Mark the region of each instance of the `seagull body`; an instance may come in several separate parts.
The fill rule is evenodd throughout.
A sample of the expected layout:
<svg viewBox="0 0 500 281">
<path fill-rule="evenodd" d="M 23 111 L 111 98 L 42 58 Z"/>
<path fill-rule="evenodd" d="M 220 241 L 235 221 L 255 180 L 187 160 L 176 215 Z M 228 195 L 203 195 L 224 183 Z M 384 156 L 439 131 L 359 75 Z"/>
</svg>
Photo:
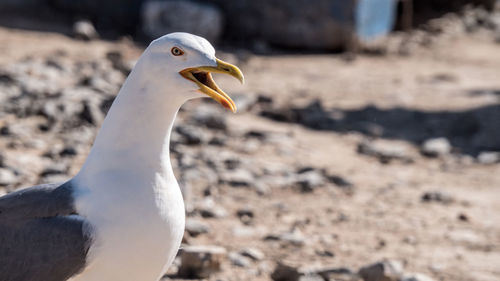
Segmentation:
<svg viewBox="0 0 500 281">
<path fill-rule="evenodd" d="M 189 99 L 201 97 L 200 92 L 213 98 L 232 111 L 236 110 L 234 103 L 212 80 L 211 72 L 228 74 L 244 81 L 241 72 L 234 66 L 216 59 L 214 49 L 206 39 L 185 33 L 172 33 L 153 41 L 143 54 L 120 90 L 97 136 L 88 158 L 77 175 L 65 183 L 42 185 L 16 191 L 0 198 L 0 281 L 139 281 L 158 281 L 174 259 L 181 242 L 184 231 L 185 216 L 183 198 L 172 169 L 169 154 L 170 133 L 180 106 Z"/>
</svg>

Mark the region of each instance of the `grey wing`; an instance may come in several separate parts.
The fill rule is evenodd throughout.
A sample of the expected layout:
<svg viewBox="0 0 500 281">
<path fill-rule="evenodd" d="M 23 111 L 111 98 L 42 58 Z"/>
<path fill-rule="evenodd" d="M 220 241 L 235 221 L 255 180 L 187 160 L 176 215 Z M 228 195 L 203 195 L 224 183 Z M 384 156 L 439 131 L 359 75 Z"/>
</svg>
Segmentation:
<svg viewBox="0 0 500 281">
<path fill-rule="evenodd" d="M 61 185 L 43 185 L 22 190 L 0 197 L 0 280 L 5 281 L 64 281 L 84 269 L 88 250 L 91 244 L 91 225 L 75 212 L 73 205 L 71 181 Z"/>
</svg>

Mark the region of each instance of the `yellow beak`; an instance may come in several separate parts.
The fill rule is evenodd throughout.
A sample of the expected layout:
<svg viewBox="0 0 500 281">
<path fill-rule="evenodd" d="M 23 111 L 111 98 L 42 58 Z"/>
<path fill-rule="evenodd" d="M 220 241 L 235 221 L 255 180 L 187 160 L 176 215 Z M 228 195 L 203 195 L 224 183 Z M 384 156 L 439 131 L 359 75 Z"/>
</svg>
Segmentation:
<svg viewBox="0 0 500 281">
<path fill-rule="evenodd" d="M 179 72 L 185 78 L 192 81 L 199 86 L 199 91 L 209 96 L 234 113 L 237 109 L 233 100 L 223 91 L 219 88 L 213 79 L 211 73 L 218 73 L 227 74 L 236 78 L 243 84 L 244 82 L 244 78 L 243 74 L 239 68 L 233 65 L 216 58 L 217 66 L 204 66 L 188 68 Z"/>
</svg>

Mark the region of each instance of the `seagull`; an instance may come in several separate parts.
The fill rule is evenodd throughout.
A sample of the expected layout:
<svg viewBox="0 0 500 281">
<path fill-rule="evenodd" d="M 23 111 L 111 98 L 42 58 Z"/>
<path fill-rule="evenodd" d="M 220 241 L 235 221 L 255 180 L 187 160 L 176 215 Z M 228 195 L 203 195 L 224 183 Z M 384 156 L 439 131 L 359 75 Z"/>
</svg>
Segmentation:
<svg viewBox="0 0 500 281">
<path fill-rule="evenodd" d="M 169 154 L 170 134 L 179 108 L 187 101 L 194 98 L 209 96 L 231 111 L 236 113 L 236 105 L 229 96 L 217 86 L 212 77 L 212 73 L 229 74 L 244 83 L 243 73 L 236 66 L 215 58 L 215 48 L 205 39 L 191 34 L 178 32 L 169 34 L 152 41 L 141 56 L 120 90 L 96 138 L 88 157 L 79 172 L 72 178 L 64 183 L 39 185 L 19 190 L 0 197 L 0 281 L 158 281 L 167 270 L 179 248 L 185 228 L 185 212 L 183 199 L 172 169 Z"/>
</svg>

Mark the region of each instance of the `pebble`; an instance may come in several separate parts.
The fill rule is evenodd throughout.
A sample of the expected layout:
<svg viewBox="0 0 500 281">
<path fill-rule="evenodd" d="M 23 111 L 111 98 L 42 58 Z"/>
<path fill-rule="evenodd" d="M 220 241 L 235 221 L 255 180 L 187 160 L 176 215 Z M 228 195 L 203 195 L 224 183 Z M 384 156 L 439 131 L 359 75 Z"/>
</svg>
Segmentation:
<svg viewBox="0 0 500 281">
<path fill-rule="evenodd" d="M 228 257 L 232 264 L 241 267 L 248 267 L 251 265 L 252 261 L 249 257 L 244 256 L 239 253 L 235 252 L 230 252 L 228 256 Z"/>
<path fill-rule="evenodd" d="M 426 275 L 419 273 L 415 273 L 417 274 L 408 275 L 404 276 L 400 281 L 435 281 L 434 279 Z"/>
<path fill-rule="evenodd" d="M 482 164 L 490 165 L 491 164 L 500 163 L 500 152 L 482 152 L 478 155 L 477 160 L 478 162 Z"/>
<path fill-rule="evenodd" d="M 208 198 L 196 204 L 195 209 L 202 217 L 207 218 L 221 218 L 227 216 L 227 211 L 221 206 L 216 205 L 214 201 L 210 198 Z"/>
<path fill-rule="evenodd" d="M 325 257 L 334 257 L 335 255 L 334 253 L 328 250 L 316 250 L 315 252 L 318 256 Z"/>
<path fill-rule="evenodd" d="M 465 214 L 464 213 L 460 213 L 460 215 L 459 213 L 457 217 L 458 219 L 459 220 L 464 222 L 468 222 L 469 221 L 469 217 Z"/>
<path fill-rule="evenodd" d="M 342 267 L 328 266 L 305 266 L 286 261 L 278 262 L 271 276 L 272 280 L 277 281 L 289 281 L 308 280 L 353 280 L 354 275 L 350 269 Z M 338 279 L 333 279 L 333 277 L 337 278 Z"/>
<path fill-rule="evenodd" d="M 305 243 L 305 238 L 303 234 L 301 232 L 297 231 L 292 231 L 294 232 L 287 232 L 280 234 L 269 234 L 263 238 L 265 239 L 263 240 L 276 240 L 286 242 L 298 247 L 302 247 Z"/>
<path fill-rule="evenodd" d="M 226 258 L 227 254 L 226 250 L 224 248 L 216 246 L 185 246 L 181 252 L 181 264 L 178 272 L 178 276 L 184 278 L 207 278 L 214 273 L 220 271 L 221 265 Z"/>
<path fill-rule="evenodd" d="M 251 186 L 254 180 L 254 177 L 252 173 L 247 170 L 243 169 L 236 169 L 234 170 L 228 170 L 221 174 L 220 178 L 222 182 L 234 187 L 247 187 Z"/>
<path fill-rule="evenodd" d="M 426 192 L 421 196 L 421 200 L 424 202 L 436 202 L 445 204 L 449 204 L 453 202 L 454 200 L 452 196 L 446 193 L 438 191 L 432 191 L 430 192 Z"/>
<path fill-rule="evenodd" d="M 54 175 L 62 175 L 66 174 L 68 170 L 68 166 L 66 164 L 62 163 L 52 163 L 50 166 L 45 168 L 40 174 L 41 177 L 44 177 Z"/>
<path fill-rule="evenodd" d="M 177 126 L 176 128 L 176 132 L 182 137 L 181 139 L 182 143 L 189 145 L 198 145 L 203 143 L 206 142 L 206 137 L 204 133 L 201 129 L 191 126 L 185 125 L 181 125 L 183 126 Z"/>
<path fill-rule="evenodd" d="M 188 218 L 186 221 L 185 227 L 186 231 L 191 235 L 189 236 L 195 237 L 201 234 L 207 233 L 210 231 L 210 227 L 205 223 L 199 220 Z"/>
<path fill-rule="evenodd" d="M 248 208 L 241 208 L 237 210 L 237 216 L 240 217 L 244 217 L 244 216 L 252 218 L 254 217 L 254 213 L 252 209 Z"/>
<path fill-rule="evenodd" d="M 75 38 L 88 41 L 88 40 L 92 40 L 97 38 L 100 37 L 91 21 L 85 20 L 79 20 L 81 21 L 76 21 L 73 26 L 73 35 Z"/>
<path fill-rule="evenodd" d="M 252 237 L 259 233 L 257 231 L 254 227 L 248 226 L 241 226 L 239 225 L 232 228 L 232 234 L 236 237 Z"/>
<path fill-rule="evenodd" d="M 358 145 L 357 149 L 358 153 L 374 157 L 378 159 L 382 163 L 386 164 L 392 161 L 396 160 L 400 161 L 404 163 L 411 163 L 414 161 L 408 150 L 406 146 L 396 143 L 376 142 L 368 141 L 364 141 Z"/>
<path fill-rule="evenodd" d="M 269 195 L 271 193 L 271 189 L 268 184 L 265 183 L 261 181 L 257 181 L 252 184 L 254 184 L 254 188 L 257 194 L 261 196 Z"/>
<path fill-rule="evenodd" d="M 327 178 L 330 182 L 338 186 L 339 187 L 346 188 L 350 188 L 354 186 L 353 183 L 346 179 L 340 176 L 336 175 L 329 175 Z"/>
<path fill-rule="evenodd" d="M 446 237 L 452 241 L 458 244 L 463 244 L 471 246 L 476 246 L 480 245 L 485 242 L 481 234 L 475 231 L 466 229 L 459 229 L 457 230 L 453 230 L 446 233 Z"/>
<path fill-rule="evenodd" d="M 59 183 L 61 183 L 66 181 L 70 178 L 67 175 L 63 174 L 51 174 L 53 175 L 48 175 L 40 178 L 37 183 L 38 184 Z"/>
<path fill-rule="evenodd" d="M 240 251 L 241 256 L 242 255 L 248 257 L 253 260 L 255 261 L 259 261 L 264 259 L 265 258 L 265 254 L 263 252 L 256 248 L 246 248 Z"/>
<path fill-rule="evenodd" d="M 398 281 L 402 278 L 403 274 L 403 265 L 401 262 L 393 260 L 383 260 L 376 263 L 365 266 L 360 269 L 358 273 L 364 281 Z"/>
<path fill-rule="evenodd" d="M 0 186 L 10 186 L 15 184 L 18 182 L 18 178 L 16 174 L 11 170 L 6 168 L 0 168 Z"/>
<path fill-rule="evenodd" d="M 421 147 L 421 153 L 426 156 L 431 157 L 437 157 L 446 155 L 450 153 L 452 148 L 452 147 L 448 139 L 447 139 L 443 137 L 439 138 L 436 138 L 425 140 Z"/>
<path fill-rule="evenodd" d="M 66 146 L 59 152 L 59 156 L 64 157 L 72 157 L 77 155 L 78 153 L 77 149 L 75 147 L 71 146 Z"/>
<path fill-rule="evenodd" d="M 217 185 L 218 181 L 218 177 L 216 172 L 212 169 L 205 166 L 197 165 L 187 166 L 188 168 L 181 169 L 181 174 L 180 178 L 181 182 L 186 183 L 190 185 L 194 183 L 201 183 L 209 185 Z"/>
<path fill-rule="evenodd" d="M 302 192 L 311 192 L 315 189 L 324 185 L 325 183 L 325 178 L 321 172 L 315 169 L 311 170 L 307 170 L 303 172 L 301 171 L 296 175 L 294 183 Z"/>
</svg>

